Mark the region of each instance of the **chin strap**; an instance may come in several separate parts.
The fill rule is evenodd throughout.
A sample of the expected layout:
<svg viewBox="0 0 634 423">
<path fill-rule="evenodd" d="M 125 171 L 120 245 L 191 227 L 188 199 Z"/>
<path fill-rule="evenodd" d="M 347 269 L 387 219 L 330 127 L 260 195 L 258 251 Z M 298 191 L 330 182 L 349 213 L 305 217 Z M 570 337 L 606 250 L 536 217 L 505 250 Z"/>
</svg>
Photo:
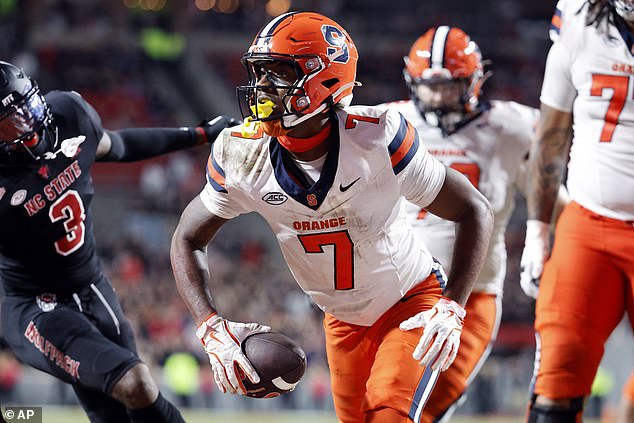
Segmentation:
<svg viewBox="0 0 634 423">
<path fill-rule="evenodd" d="M 50 159 L 49 152 L 57 146 L 58 142 L 58 131 L 57 127 L 51 126 L 52 127 L 45 126 L 42 130 L 42 134 L 34 133 L 32 137 L 27 140 L 22 140 L 16 141 L 12 144 L 2 143 L 0 150 L 0 166 L 21 166 L 35 164 L 41 159 Z M 54 141 L 50 144 L 49 139 L 51 130 L 54 134 Z"/>
<path fill-rule="evenodd" d="M 36 161 L 43 157 L 46 159 L 46 155 L 49 151 L 53 151 L 58 145 L 59 139 L 59 132 L 57 126 L 50 126 L 52 127 L 45 126 L 42 132 L 41 138 L 40 142 L 31 149 L 29 151 L 34 157 Z M 47 138 L 51 137 L 51 131 L 54 133 L 53 137 L 52 142 L 48 142 Z"/>
<path fill-rule="evenodd" d="M 289 115 L 282 118 L 284 128 L 291 128 L 303 122 L 324 111 L 325 109 L 334 105 L 333 99 L 346 90 L 361 84 L 357 80 L 343 85 L 326 100 L 314 111 L 308 114 L 296 115 Z M 344 97 L 337 103 L 345 106 L 350 106 L 352 99 L 352 94 Z"/>
</svg>

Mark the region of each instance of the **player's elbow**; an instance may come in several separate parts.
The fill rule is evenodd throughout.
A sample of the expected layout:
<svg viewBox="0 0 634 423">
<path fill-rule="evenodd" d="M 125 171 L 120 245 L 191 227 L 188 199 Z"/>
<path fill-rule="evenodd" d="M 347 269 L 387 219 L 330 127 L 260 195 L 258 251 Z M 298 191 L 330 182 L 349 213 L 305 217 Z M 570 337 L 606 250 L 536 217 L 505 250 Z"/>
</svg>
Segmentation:
<svg viewBox="0 0 634 423">
<path fill-rule="evenodd" d="M 188 248 L 188 243 L 181 224 L 179 224 L 176 228 L 172 236 L 170 250 L 170 260 L 173 268 L 179 263 L 181 262 L 181 258 L 185 255 Z"/>
<path fill-rule="evenodd" d="M 494 222 L 494 216 L 492 208 L 486 197 L 480 193 L 476 191 L 476 195 L 471 196 L 468 209 L 465 217 L 475 223 L 481 230 L 484 233 L 489 237 L 492 231 Z"/>
<path fill-rule="evenodd" d="M 195 255 L 199 252 L 206 254 L 206 247 L 207 243 L 196 239 L 196 233 L 182 216 L 181 220 L 177 226 L 172 236 L 170 248 L 170 258 L 173 268 L 181 263 L 191 261 L 191 257 Z"/>
<path fill-rule="evenodd" d="M 493 210 L 488 200 L 483 196 L 481 196 L 481 201 L 479 201 L 480 210 L 482 215 L 483 222 L 483 226 L 487 229 L 488 234 L 490 235 L 493 229 L 494 221 L 494 215 Z"/>
</svg>

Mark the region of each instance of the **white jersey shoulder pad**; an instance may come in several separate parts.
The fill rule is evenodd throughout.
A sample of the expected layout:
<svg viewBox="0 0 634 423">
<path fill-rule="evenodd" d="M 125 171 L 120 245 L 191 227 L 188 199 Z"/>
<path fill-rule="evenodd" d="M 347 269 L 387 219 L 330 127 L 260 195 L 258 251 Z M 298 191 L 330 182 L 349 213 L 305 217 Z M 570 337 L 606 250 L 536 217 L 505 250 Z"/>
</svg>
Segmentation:
<svg viewBox="0 0 634 423">
<path fill-rule="evenodd" d="M 372 144 L 378 146 L 384 146 L 390 142 L 395 137 L 402 126 L 407 124 L 405 118 L 397 111 L 393 109 L 380 106 L 352 106 L 338 110 L 337 115 L 339 119 L 342 132 L 349 134 L 351 138 L 358 142 Z"/>
<path fill-rule="evenodd" d="M 489 112 L 489 121 L 497 127 L 502 128 L 501 132 L 523 140 L 531 137 L 538 123 L 539 117 L 539 110 L 535 108 L 512 101 L 499 101 L 495 100 L 491 102 L 491 108 Z"/>
<path fill-rule="evenodd" d="M 568 43 L 572 42 L 575 43 L 581 41 L 574 38 L 580 36 L 585 26 L 585 22 L 588 8 L 586 0 L 559 0 L 552 18 L 549 30 L 549 35 L 552 41 L 556 42 L 564 39 L 568 39 Z"/>
<path fill-rule="evenodd" d="M 207 180 L 212 187 L 220 192 L 226 191 L 226 186 L 232 179 L 239 180 L 241 174 L 249 173 L 253 171 L 254 167 L 261 166 L 263 159 L 267 157 L 268 151 L 268 142 L 270 138 L 262 132 L 251 135 L 243 135 L 241 131 L 241 126 L 224 129 L 211 146 L 211 153 L 207 165 Z"/>
</svg>

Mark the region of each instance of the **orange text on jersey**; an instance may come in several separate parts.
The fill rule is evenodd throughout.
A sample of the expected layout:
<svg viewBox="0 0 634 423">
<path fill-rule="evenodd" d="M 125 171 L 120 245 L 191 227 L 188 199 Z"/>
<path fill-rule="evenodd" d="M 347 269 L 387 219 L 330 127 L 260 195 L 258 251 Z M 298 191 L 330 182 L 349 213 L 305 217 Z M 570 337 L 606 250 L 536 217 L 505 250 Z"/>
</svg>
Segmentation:
<svg viewBox="0 0 634 423">
<path fill-rule="evenodd" d="M 315 230 L 320 230 L 338 227 L 346 225 L 345 217 L 337 217 L 339 218 L 334 218 L 322 220 L 308 221 L 293 221 L 293 228 L 296 230 L 302 230 L 306 231 Z"/>
<path fill-rule="evenodd" d="M 634 66 L 622 63 L 613 63 L 612 68 L 613 71 L 617 72 L 621 72 L 629 74 L 634 74 Z"/>
<path fill-rule="evenodd" d="M 434 156 L 466 156 L 466 151 L 461 149 L 444 149 L 428 148 L 428 152 Z"/>
</svg>

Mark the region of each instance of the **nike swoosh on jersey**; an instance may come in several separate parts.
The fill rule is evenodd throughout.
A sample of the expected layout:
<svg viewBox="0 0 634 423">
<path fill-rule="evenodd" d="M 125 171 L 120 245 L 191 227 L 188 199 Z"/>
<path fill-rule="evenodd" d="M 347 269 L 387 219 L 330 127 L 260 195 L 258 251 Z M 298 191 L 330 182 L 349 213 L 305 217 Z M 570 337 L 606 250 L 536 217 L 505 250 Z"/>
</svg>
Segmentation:
<svg viewBox="0 0 634 423">
<path fill-rule="evenodd" d="M 346 191 L 351 187 L 358 181 L 360 180 L 360 177 L 359 177 L 349 184 L 345 186 L 344 186 L 340 184 L 339 188 L 341 192 L 345 192 Z"/>
</svg>

